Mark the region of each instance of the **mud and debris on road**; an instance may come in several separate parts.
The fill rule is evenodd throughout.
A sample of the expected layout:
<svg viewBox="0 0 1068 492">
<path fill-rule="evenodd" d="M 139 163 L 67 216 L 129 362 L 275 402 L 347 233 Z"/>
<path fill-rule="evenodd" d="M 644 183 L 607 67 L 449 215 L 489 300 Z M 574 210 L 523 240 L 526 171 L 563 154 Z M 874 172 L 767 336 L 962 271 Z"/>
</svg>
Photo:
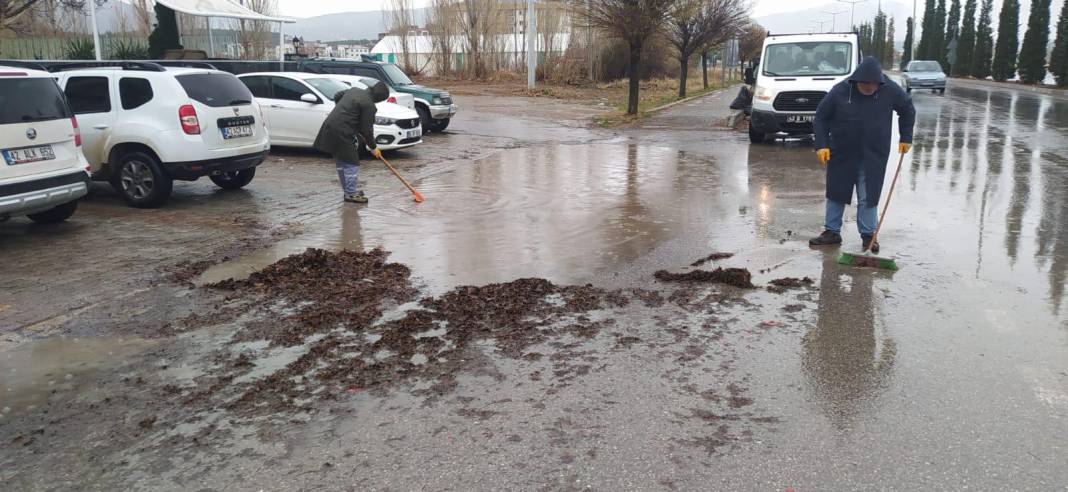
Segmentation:
<svg viewBox="0 0 1068 492">
<path fill-rule="evenodd" d="M 0 321 L 0 481 L 18 490 L 130 489 L 355 490 L 383 489 L 627 489 L 773 488 L 852 489 L 889 482 L 900 488 L 999 488 L 1009 476 L 1023 489 L 1053 489 L 1067 478 L 1062 470 L 1034 457 L 1057 456 L 1068 434 L 1057 415 L 1064 413 L 1068 235 L 1063 154 L 1068 129 L 1063 100 L 1015 91 L 960 86 L 939 97 L 918 94 L 917 146 L 902 172 L 901 198 L 879 240 L 903 267 L 893 275 L 838 266 L 837 252 L 808 248 L 805 236 L 820 232 L 824 175 L 803 141 L 750 146 L 744 134 L 708 126 L 708 112 L 734 94 L 715 94 L 646 118 L 638 129 L 615 132 L 590 127 L 591 108 L 543 98 L 457 97 L 465 109 L 448 131 L 392 159 L 429 199 L 416 208 L 389 172 L 368 162 L 361 171 L 372 205 L 356 209 L 339 203 L 334 164 L 314 153 L 275 148 L 252 187 L 232 194 L 198 182 L 177 188 L 169 207 L 151 211 L 127 210 L 106 186 L 95 186 L 73 222 L 46 230 L 15 220 L 0 224 Z M 845 248 L 860 245 L 848 218 Z"/>
</svg>

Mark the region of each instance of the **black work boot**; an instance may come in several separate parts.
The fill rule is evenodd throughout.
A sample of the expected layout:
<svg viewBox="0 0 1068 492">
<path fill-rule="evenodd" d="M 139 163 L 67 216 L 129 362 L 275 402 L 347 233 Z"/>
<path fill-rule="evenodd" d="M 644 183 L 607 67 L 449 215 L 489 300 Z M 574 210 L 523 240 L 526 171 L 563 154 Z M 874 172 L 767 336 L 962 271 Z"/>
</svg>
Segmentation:
<svg viewBox="0 0 1068 492">
<path fill-rule="evenodd" d="M 369 201 L 362 191 L 354 195 L 347 195 L 344 197 L 344 201 L 347 202 L 361 204 L 367 204 Z"/>
<path fill-rule="evenodd" d="M 869 251 L 869 244 L 872 240 L 872 236 L 862 236 L 862 247 L 864 251 Z M 870 245 L 870 251 L 875 254 L 879 254 L 880 247 L 879 243 L 876 241 Z"/>
<path fill-rule="evenodd" d="M 809 244 L 812 246 L 823 246 L 838 245 L 842 243 L 842 237 L 837 233 L 830 231 L 824 231 L 820 236 L 810 239 Z"/>
</svg>

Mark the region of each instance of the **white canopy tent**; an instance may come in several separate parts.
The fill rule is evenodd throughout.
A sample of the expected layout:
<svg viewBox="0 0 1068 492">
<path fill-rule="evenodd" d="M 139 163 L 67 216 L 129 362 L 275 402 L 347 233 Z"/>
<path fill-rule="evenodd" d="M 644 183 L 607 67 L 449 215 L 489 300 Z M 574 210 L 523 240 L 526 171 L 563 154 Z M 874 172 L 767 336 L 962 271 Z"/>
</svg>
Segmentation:
<svg viewBox="0 0 1068 492">
<path fill-rule="evenodd" d="M 261 14 L 231 0 L 154 0 L 158 3 L 184 14 L 208 18 L 208 28 L 209 39 L 211 39 L 211 19 L 215 17 L 272 22 L 277 22 L 279 26 L 279 51 L 280 61 L 284 63 L 284 35 L 283 24 L 296 22 L 294 19 Z M 96 20 L 95 2 L 87 2 L 90 9 L 96 59 L 101 61 L 99 33 Z"/>
</svg>

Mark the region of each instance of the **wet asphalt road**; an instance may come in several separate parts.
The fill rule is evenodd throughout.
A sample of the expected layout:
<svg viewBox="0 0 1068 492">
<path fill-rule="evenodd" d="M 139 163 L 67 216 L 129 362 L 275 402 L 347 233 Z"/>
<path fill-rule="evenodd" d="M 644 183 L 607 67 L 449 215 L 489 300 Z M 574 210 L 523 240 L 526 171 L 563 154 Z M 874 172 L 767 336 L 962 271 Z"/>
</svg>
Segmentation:
<svg viewBox="0 0 1068 492">
<path fill-rule="evenodd" d="M 454 399 L 430 404 L 403 392 L 355 397 L 310 423 L 277 427 L 231 424 L 233 433 L 207 450 L 168 444 L 170 438 L 195 434 L 196 423 L 78 450 L 106 438 L 79 430 L 14 442 L 1 460 L 0 479 L 32 488 L 126 487 L 158 489 L 669 489 L 1062 489 L 1068 481 L 1068 166 L 1068 99 L 960 84 L 942 96 L 915 93 L 918 115 L 915 152 L 908 156 L 882 238 L 883 254 L 895 257 L 903 270 L 893 274 L 843 268 L 835 263 L 837 251 L 810 250 L 806 242 L 822 225 L 823 177 L 809 143 L 798 140 L 751 147 L 744 134 L 723 129 L 718 122 L 732 94 L 721 93 L 674 107 L 636 129 L 613 132 L 584 128 L 579 107 L 512 98 L 471 98 L 452 132 L 397 160 L 429 201 L 416 206 L 389 176 L 366 165 L 372 204 L 365 209 L 338 204 L 330 164 L 309 153 L 279 151 L 247 193 L 222 195 L 201 182 L 183 189 L 171 208 L 149 213 L 124 209 L 99 189 L 72 225 L 49 232 L 16 221 L 0 225 L 0 252 L 16 261 L 2 280 L 0 366 L 7 388 L 0 437 L 24 436 L 60 416 L 39 414 L 51 402 L 99 399 L 129 390 L 96 384 L 116 374 L 191 381 L 202 368 L 189 361 L 186 373 L 144 364 L 113 367 L 170 344 L 192 347 L 212 344 L 225 327 L 160 341 L 144 332 L 196 307 L 198 290 L 159 281 L 158 269 L 203 250 L 230 258 L 207 271 L 198 282 L 246 274 L 305 247 L 366 248 L 380 245 L 413 270 L 428 292 L 526 277 L 619 288 L 651 285 L 655 269 L 683 271 L 690 262 L 715 250 L 738 253 L 723 265 L 749 267 L 757 284 L 785 276 L 814 278 L 816 290 L 784 294 L 742 293 L 737 306 L 696 314 L 620 313 L 617 328 L 649 342 L 631 351 L 608 350 L 596 339 L 588 347 L 602 369 L 564 384 L 527 382 L 530 367 L 490 355 L 492 372 L 465 375 Z M 736 393 L 753 401 L 739 409 L 700 397 L 710 391 Z M 860 248 L 851 211 L 847 214 L 845 250 Z M 75 292 L 45 306 L 36 299 L 57 288 Z M 723 329 L 714 337 L 687 328 L 712 320 Z M 708 353 L 684 357 L 693 345 Z M 218 218 L 237 209 L 240 220 Z"/>
</svg>

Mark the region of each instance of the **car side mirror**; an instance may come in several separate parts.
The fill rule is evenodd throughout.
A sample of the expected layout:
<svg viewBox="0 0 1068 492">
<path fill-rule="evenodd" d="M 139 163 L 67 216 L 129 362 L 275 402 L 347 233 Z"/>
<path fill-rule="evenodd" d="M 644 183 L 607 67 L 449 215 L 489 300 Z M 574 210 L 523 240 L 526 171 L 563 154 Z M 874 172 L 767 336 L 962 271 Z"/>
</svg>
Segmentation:
<svg viewBox="0 0 1068 492">
<path fill-rule="evenodd" d="M 300 98 L 301 101 L 312 104 L 321 104 L 322 102 L 318 97 L 313 94 L 309 93 L 304 93 Z"/>
<path fill-rule="evenodd" d="M 756 78 L 754 74 L 754 69 L 751 67 L 745 69 L 744 74 L 744 80 L 746 84 L 751 85 L 756 84 Z"/>
</svg>

